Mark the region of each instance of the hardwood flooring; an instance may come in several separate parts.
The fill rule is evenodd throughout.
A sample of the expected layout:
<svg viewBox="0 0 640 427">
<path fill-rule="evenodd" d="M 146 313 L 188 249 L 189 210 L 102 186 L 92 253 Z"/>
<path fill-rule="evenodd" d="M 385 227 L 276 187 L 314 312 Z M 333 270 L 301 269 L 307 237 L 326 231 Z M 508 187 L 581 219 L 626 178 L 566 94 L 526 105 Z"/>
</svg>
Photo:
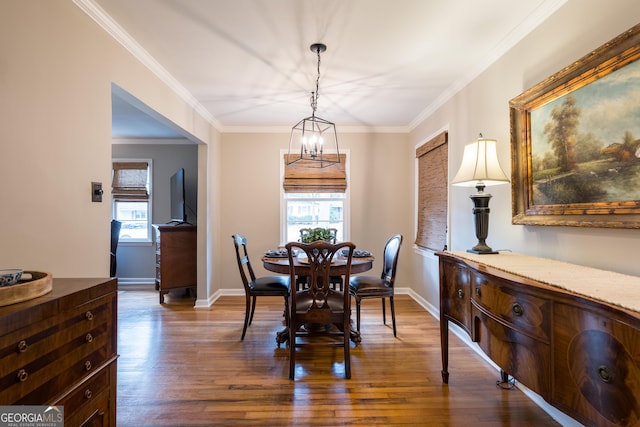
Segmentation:
<svg viewBox="0 0 640 427">
<path fill-rule="evenodd" d="M 157 292 L 152 288 L 123 286 L 119 295 L 117 422 L 119 426 L 398 426 L 548 426 L 559 425 L 518 390 L 505 390 L 495 387 L 500 374 L 451 333 L 450 339 L 450 382 L 445 386 L 441 380 L 439 324 L 433 317 L 408 296 L 396 295 L 398 337 L 394 338 L 390 324 L 383 326 L 379 299 L 362 302 L 362 344 L 352 347 L 352 379 L 343 380 L 343 352 L 341 348 L 322 345 L 301 347 L 298 351 L 295 382 L 288 379 L 288 348 L 276 348 L 275 333 L 282 328 L 282 298 L 260 297 L 253 322 L 249 327 L 244 341 L 240 341 L 244 315 L 244 297 L 221 297 L 210 310 L 194 310 L 193 301 L 180 291 L 173 291 L 165 297 L 166 305 L 159 306 Z"/>
</svg>

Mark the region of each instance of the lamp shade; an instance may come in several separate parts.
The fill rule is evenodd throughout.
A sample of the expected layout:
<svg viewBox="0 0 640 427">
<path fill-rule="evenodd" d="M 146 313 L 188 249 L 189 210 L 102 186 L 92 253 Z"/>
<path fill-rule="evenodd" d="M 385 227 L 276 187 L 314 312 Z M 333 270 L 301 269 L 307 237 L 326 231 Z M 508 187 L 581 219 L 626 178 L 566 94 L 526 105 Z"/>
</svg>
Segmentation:
<svg viewBox="0 0 640 427">
<path fill-rule="evenodd" d="M 497 141 L 492 139 L 482 139 L 482 138 L 465 146 L 461 165 L 451 185 L 466 186 L 471 187 L 475 186 L 480 182 L 487 186 L 500 184 L 510 182 L 499 163 L 497 153 Z"/>
</svg>

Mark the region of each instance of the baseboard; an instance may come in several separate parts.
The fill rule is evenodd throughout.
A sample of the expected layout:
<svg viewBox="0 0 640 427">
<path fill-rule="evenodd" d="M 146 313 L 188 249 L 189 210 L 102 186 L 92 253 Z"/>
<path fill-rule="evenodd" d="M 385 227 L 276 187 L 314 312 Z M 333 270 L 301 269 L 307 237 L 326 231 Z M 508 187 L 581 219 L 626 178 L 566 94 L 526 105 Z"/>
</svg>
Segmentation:
<svg viewBox="0 0 640 427">
<path fill-rule="evenodd" d="M 122 278 L 118 277 L 117 279 L 118 281 L 118 285 L 126 286 L 129 285 L 155 285 L 155 278 Z"/>
</svg>

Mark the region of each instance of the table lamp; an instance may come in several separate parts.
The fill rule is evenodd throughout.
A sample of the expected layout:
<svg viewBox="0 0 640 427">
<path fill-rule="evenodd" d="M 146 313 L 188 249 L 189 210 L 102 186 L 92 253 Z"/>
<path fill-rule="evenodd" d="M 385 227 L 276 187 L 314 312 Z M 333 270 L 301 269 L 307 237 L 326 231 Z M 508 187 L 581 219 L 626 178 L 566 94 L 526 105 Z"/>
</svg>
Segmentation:
<svg viewBox="0 0 640 427">
<path fill-rule="evenodd" d="M 474 204 L 474 211 L 475 231 L 478 243 L 467 252 L 479 254 L 494 254 L 498 253 L 486 244 L 486 239 L 488 235 L 489 217 L 489 201 L 492 195 L 484 192 L 485 186 L 502 184 L 510 182 L 498 162 L 496 145 L 498 141 L 491 139 L 484 139 L 480 133 L 479 139 L 465 146 L 461 165 L 451 185 L 464 186 L 475 186 L 478 191 L 470 196 Z"/>
</svg>

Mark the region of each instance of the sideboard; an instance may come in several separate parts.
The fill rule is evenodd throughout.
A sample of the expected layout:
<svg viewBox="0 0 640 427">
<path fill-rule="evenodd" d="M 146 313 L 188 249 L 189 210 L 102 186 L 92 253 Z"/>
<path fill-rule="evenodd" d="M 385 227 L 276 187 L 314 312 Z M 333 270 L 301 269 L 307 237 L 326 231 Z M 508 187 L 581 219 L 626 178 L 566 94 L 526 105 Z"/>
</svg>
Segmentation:
<svg viewBox="0 0 640 427">
<path fill-rule="evenodd" d="M 19 303 L 0 307 L 0 405 L 41 405 L 64 406 L 65 426 L 116 426 L 117 298 L 117 279 L 58 279 L 54 278 L 51 292 L 43 296 Z"/>
<path fill-rule="evenodd" d="M 640 278 L 542 258 L 510 253 L 483 255 L 454 251 L 438 252 L 440 285 L 440 316 L 443 383 L 449 382 L 448 351 L 448 324 L 452 322 L 462 328 L 502 371 L 502 381 L 514 378 L 535 392 L 552 405 L 587 426 L 640 426 Z"/>
</svg>

